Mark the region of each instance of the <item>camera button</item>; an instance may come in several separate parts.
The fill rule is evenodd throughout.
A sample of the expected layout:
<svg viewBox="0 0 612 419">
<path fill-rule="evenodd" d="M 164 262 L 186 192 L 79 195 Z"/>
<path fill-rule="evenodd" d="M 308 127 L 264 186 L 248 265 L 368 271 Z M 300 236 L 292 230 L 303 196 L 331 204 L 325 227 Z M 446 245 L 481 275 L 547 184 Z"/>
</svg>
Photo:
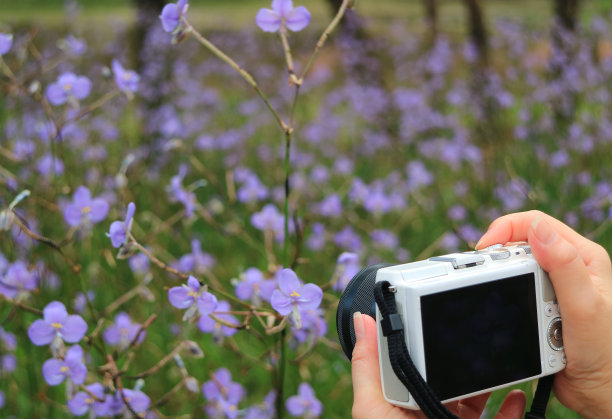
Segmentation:
<svg viewBox="0 0 612 419">
<path fill-rule="evenodd" d="M 494 249 L 490 254 L 491 259 L 494 260 L 501 260 L 506 259 L 510 257 L 510 253 L 507 249 L 501 248 L 497 249 Z"/>
<path fill-rule="evenodd" d="M 550 355 L 548 359 L 548 363 L 551 368 L 555 368 L 558 364 L 559 360 L 557 356 L 555 355 Z"/>
<path fill-rule="evenodd" d="M 564 344 L 563 346 L 562 327 L 562 322 L 560 317 L 556 317 L 549 323 L 547 336 L 549 345 L 554 351 L 559 351 L 563 350 Z"/>
<path fill-rule="evenodd" d="M 551 317 L 555 314 L 555 310 L 552 304 L 547 304 L 544 309 L 545 314 L 547 317 Z"/>
</svg>

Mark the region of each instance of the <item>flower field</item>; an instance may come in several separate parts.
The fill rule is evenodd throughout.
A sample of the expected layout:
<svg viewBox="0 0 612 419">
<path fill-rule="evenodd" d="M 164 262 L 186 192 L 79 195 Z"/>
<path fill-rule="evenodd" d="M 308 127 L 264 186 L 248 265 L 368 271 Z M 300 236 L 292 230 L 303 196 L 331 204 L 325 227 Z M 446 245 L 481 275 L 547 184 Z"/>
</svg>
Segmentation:
<svg viewBox="0 0 612 419">
<path fill-rule="evenodd" d="M 490 20 L 489 62 L 483 67 L 476 47 L 463 36 L 442 30 L 433 39 L 398 19 L 382 24 L 362 15 L 363 32 L 340 23 L 348 8 L 322 21 L 298 1 L 260 2 L 244 29 L 210 30 L 191 22 L 188 0 L 168 4 L 138 41 L 129 22 L 83 27 L 77 8 L 67 6 L 62 26 L 0 22 L 0 417 L 57 418 L 80 416 L 255 418 L 300 417 L 349 418 L 352 399 L 350 367 L 337 340 L 335 314 L 340 295 L 353 275 L 368 264 L 409 262 L 448 252 L 472 249 L 490 222 L 505 213 L 537 208 L 558 218 L 610 251 L 612 247 L 612 15 L 602 13 L 583 20 L 574 34 L 559 27 L 551 37 L 551 21 L 529 26 L 519 18 Z M 551 402 L 551 417 L 573 417 L 560 404 Z M 494 394 L 488 410 L 495 413 L 506 391 Z"/>
</svg>

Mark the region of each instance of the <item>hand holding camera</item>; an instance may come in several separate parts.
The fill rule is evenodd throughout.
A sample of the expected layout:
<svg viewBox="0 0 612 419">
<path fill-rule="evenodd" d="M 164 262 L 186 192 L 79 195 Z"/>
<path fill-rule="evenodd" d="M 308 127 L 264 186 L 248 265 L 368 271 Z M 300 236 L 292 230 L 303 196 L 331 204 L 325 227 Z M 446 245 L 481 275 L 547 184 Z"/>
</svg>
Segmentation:
<svg viewBox="0 0 612 419">
<path fill-rule="evenodd" d="M 394 268 L 378 268 L 398 294 L 398 311 L 403 314 L 406 338 L 412 358 L 423 376 L 449 402 L 446 406 L 462 418 L 479 417 L 488 397 L 486 392 L 525 379 L 532 379 L 559 371 L 556 375 L 554 391 L 561 403 L 587 417 L 612 417 L 611 389 L 612 381 L 612 270 L 607 252 L 600 246 L 581 236 L 562 223 L 542 213 L 533 211 L 505 216 L 495 221 L 476 247 L 482 250 L 497 243 L 528 241 L 530 246 L 515 246 L 464 254 L 447 255 L 441 259 L 419 262 L 395 268 L 396 281 L 390 275 Z M 395 385 L 385 354 L 384 338 L 379 325 L 377 345 L 377 325 L 372 318 L 356 313 L 353 330 L 356 341 L 352 355 L 355 398 L 353 413 L 356 418 L 389 414 L 393 417 L 418 417 L 422 412 L 410 412 L 390 404 L 414 407 L 404 388 Z M 507 418 L 521 417 L 526 402 L 521 392 L 510 392 L 498 415 Z M 508 358 L 497 366 L 486 354 L 492 349 Z M 451 317 L 449 313 L 437 313 L 436 307 L 449 307 L 467 313 Z M 479 337 L 487 336 L 485 348 L 479 354 Z M 554 289 L 548 288 L 546 275 L 538 272 L 548 272 Z M 487 311 L 486 319 L 478 319 L 477 312 Z M 532 269 L 530 260 L 535 259 L 541 268 Z M 471 326 L 459 331 L 454 330 L 466 322 Z M 471 376 L 466 378 L 456 375 L 469 370 Z M 555 290 L 562 316 L 554 303 Z M 447 319 L 452 328 L 447 328 L 439 319 Z M 473 395 L 469 399 L 457 400 L 463 395 Z M 471 334 L 467 340 L 461 340 L 464 334 Z M 514 364 L 512 369 L 505 368 L 509 362 Z M 521 339 L 517 347 L 512 340 Z M 472 276 L 472 283 L 464 282 Z M 413 311 L 416 302 L 419 310 Z"/>
</svg>

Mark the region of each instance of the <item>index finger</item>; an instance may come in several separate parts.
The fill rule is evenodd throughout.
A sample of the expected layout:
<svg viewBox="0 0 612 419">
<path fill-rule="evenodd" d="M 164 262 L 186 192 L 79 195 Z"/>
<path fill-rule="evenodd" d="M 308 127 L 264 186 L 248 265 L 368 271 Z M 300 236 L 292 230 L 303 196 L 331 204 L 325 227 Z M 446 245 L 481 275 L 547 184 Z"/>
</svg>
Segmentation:
<svg viewBox="0 0 612 419">
<path fill-rule="evenodd" d="M 576 247 L 585 264 L 595 273 L 600 274 L 609 270 L 609 257 L 604 249 L 600 246 L 584 237 L 562 222 L 540 211 L 534 210 L 531 211 L 523 212 L 505 215 L 493 221 L 488 230 L 483 236 L 476 246 L 477 249 L 482 249 L 493 244 L 526 241 L 531 227 L 534 220 L 541 218 L 551 225 L 559 235 Z"/>
</svg>

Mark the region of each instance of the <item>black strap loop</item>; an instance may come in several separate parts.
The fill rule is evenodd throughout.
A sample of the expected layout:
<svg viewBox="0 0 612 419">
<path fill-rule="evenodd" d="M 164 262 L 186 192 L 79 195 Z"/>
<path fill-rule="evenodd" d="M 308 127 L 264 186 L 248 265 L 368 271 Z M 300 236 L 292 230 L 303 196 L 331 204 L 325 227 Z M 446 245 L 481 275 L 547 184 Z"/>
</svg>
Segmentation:
<svg viewBox="0 0 612 419">
<path fill-rule="evenodd" d="M 403 324 L 400 316 L 397 312 L 395 296 L 389 289 L 390 283 L 386 281 L 381 281 L 376 283 L 374 290 L 375 299 L 382 317 L 381 324 L 383 334 L 387 339 L 389 357 L 393 370 L 400 381 L 404 384 L 423 412 L 429 419 L 460 419 L 446 408 L 423 378 L 412 361 L 405 343 Z M 525 414 L 525 419 L 544 419 L 546 408 L 552 387 L 554 375 L 540 378 L 530 412 Z"/>
</svg>

